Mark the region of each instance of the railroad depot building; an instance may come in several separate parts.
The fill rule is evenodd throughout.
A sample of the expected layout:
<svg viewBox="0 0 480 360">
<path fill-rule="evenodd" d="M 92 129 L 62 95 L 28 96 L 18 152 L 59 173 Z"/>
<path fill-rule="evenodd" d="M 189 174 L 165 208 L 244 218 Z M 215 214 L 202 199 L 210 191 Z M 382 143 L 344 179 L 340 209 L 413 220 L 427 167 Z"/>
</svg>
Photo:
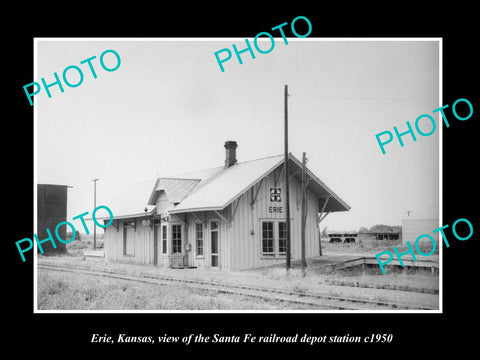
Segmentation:
<svg viewBox="0 0 480 360">
<path fill-rule="evenodd" d="M 173 267 L 209 267 L 235 270 L 268 265 L 286 261 L 286 237 L 284 155 L 280 155 L 242 162 L 236 160 L 236 142 L 228 140 L 225 144 L 226 154 L 225 165 L 175 177 L 161 177 L 157 179 L 132 185 L 126 192 L 107 204 L 114 214 L 114 222 L 105 229 L 104 239 L 105 257 L 107 261 L 113 261 Z M 307 168 L 307 213 L 305 233 L 305 249 L 306 257 L 318 256 L 320 251 L 319 214 L 325 216 L 332 212 L 347 211 L 351 208 Z M 302 163 L 289 153 L 289 183 L 291 230 L 291 259 L 301 258 L 301 177 Z"/>
</svg>

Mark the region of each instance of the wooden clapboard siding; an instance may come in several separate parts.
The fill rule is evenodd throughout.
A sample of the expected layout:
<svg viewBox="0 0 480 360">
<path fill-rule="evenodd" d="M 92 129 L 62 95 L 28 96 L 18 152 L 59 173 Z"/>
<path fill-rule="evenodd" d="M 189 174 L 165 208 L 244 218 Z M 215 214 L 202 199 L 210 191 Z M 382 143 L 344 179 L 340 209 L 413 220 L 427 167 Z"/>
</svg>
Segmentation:
<svg viewBox="0 0 480 360">
<path fill-rule="evenodd" d="M 122 220 L 118 221 L 118 232 L 115 227 L 111 226 L 106 229 L 104 237 L 105 255 L 108 260 L 131 263 L 146 264 L 153 264 L 154 257 L 153 254 L 154 249 L 153 238 L 153 232 L 150 226 L 146 226 L 142 225 L 142 219 L 135 219 L 136 229 L 126 227 Z M 128 241 L 132 240 L 133 244 L 133 255 L 124 255 L 124 231 L 126 231 L 128 236 L 132 235 L 132 238 L 129 237 Z"/>
<path fill-rule="evenodd" d="M 159 214 L 165 214 L 167 209 L 169 205 L 169 202 L 167 197 L 165 191 L 161 191 L 157 199 L 156 204 L 156 213 Z"/>
<path fill-rule="evenodd" d="M 219 245 L 220 246 L 219 250 L 219 254 L 221 255 L 220 261 L 220 265 L 222 269 L 231 269 L 231 260 L 230 256 L 231 250 L 231 239 L 232 227 L 230 222 L 227 222 L 220 218 L 220 229 L 221 229 Z M 231 218 L 225 214 L 230 214 L 230 208 L 228 208 L 223 212 L 227 218 Z"/>
<path fill-rule="evenodd" d="M 254 242 L 255 236 L 251 234 L 251 231 L 257 231 L 255 224 L 255 207 L 251 211 L 250 203 L 252 199 L 252 191 L 249 190 L 238 199 L 239 203 L 232 220 L 231 239 L 231 263 L 233 269 L 248 267 L 255 254 L 255 246 Z"/>
<path fill-rule="evenodd" d="M 281 166 L 239 197 L 238 206 L 232 220 L 230 232 L 231 251 L 230 256 L 230 269 L 240 269 L 258 266 L 263 266 L 276 263 L 285 262 L 285 257 L 262 258 L 261 250 L 261 220 L 285 220 L 285 194 L 284 179 L 280 176 Z M 292 177 L 290 185 L 291 242 L 291 249 L 292 259 L 301 259 L 301 245 L 300 241 L 301 231 L 301 183 Z M 318 255 L 318 229 L 316 225 L 317 215 L 317 199 L 311 192 L 307 190 L 307 216 L 305 238 L 306 236 L 306 257 Z M 274 187 L 282 188 L 282 202 L 270 202 L 270 190 Z M 283 213 L 269 212 L 269 206 L 282 207 Z M 256 198 L 252 208 L 251 203 L 256 194 Z M 256 193 L 259 186 L 258 195 Z M 277 184 L 274 183 L 277 178 Z"/>
</svg>

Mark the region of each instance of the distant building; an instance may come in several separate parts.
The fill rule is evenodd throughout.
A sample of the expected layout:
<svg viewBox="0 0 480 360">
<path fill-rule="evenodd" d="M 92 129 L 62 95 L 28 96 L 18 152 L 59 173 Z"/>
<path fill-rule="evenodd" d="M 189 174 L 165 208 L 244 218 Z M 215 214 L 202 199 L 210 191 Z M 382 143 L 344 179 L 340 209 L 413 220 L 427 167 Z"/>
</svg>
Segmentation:
<svg viewBox="0 0 480 360">
<path fill-rule="evenodd" d="M 359 240 L 362 241 L 374 241 L 389 240 L 393 241 L 402 239 L 402 232 L 400 231 L 385 232 L 365 231 L 361 231 L 363 232 L 359 232 Z"/>
<path fill-rule="evenodd" d="M 439 232 L 433 233 L 431 232 L 440 227 L 439 223 L 439 219 L 427 219 L 413 218 L 410 218 L 402 220 L 402 224 L 403 242 L 409 241 L 412 245 L 419 236 L 423 234 L 427 234 L 433 237 L 438 244 L 439 238 Z"/>
<path fill-rule="evenodd" d="M 339 242 L 348 243 L 353 243 L 357 242 L 358 234 L 359 233 L 353 232 L 343 232 L 335 231 L 330 233 L 328 233 L 329 241 L 331 243 L 341 243 Z"/>
</svg>

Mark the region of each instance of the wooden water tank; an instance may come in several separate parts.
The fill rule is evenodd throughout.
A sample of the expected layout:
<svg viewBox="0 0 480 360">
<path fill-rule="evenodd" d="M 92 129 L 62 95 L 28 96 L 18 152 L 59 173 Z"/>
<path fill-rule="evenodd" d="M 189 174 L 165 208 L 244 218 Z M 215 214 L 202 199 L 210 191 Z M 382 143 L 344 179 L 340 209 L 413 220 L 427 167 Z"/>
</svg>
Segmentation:
<svg viewBox="0 0 480 360">
<path fill-rule="evenodd" d="M 67 215 L 67 185 L 37 184 L 37 204 L 38 208 L 37 223 L 37 234 L 39 241 L 46 239 L 49 236 L 46 230 L 48 227 L 57 247 L 56 249 L 54 248 L 50 241 L 41 244 L 44 251 L 44 255 L 52 255 L 58 253 L 66 252 L 66 244 L 63 243 L 57 240 L 55 233 L 55 229 L 58 223 L 66 221 Z M 68 240 L 66 236 L 66 226 L 64 225 L 59 227 L 58 232 L 59 236 L 64 240 Z"/>
</svg>

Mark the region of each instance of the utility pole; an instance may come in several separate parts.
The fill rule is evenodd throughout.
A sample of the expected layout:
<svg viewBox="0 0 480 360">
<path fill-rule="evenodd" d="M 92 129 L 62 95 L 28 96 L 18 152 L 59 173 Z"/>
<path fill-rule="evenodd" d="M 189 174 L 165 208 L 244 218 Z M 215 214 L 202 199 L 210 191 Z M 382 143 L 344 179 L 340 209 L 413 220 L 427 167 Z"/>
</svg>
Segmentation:
<svg viewBox="0 0 480 360">
<path fill-rule="evenodd" d="M 286 269 L 288 275 L 291 265 L 291 247 L 290 224 L 290 213 L 289 190 L 289 182 L 288 159 L 288 99 L 288 85 L 285 85 L 284 94 L 284 112 L 285 116 L 284 123 L 284 141 L 285 153 L 284 157 L 285 179 L 285 190 L 286 224 Z"/>
<path fill-rule="evenodd" d="M 302 188 L 301 211 L 301 258 L 302 272 L 302 276 L 305 276 L 306 266 L 307 266 L 305 256 L 305 238 L 306 216 L 306 161 L 307 161 L 305 152 L 303 152 L 302 161 Z"/>
<path fill-rule="evenodd" d="M 96 182 L 100 179 L 96 178 L 92 180 L 94 183 L 94 210 L 96 207 Z M 96 226 L 95 221 L 93 225 L 94 229 L 94 239 L 93 248 L 95 251 L 96 247 Z"/>
</svg>

